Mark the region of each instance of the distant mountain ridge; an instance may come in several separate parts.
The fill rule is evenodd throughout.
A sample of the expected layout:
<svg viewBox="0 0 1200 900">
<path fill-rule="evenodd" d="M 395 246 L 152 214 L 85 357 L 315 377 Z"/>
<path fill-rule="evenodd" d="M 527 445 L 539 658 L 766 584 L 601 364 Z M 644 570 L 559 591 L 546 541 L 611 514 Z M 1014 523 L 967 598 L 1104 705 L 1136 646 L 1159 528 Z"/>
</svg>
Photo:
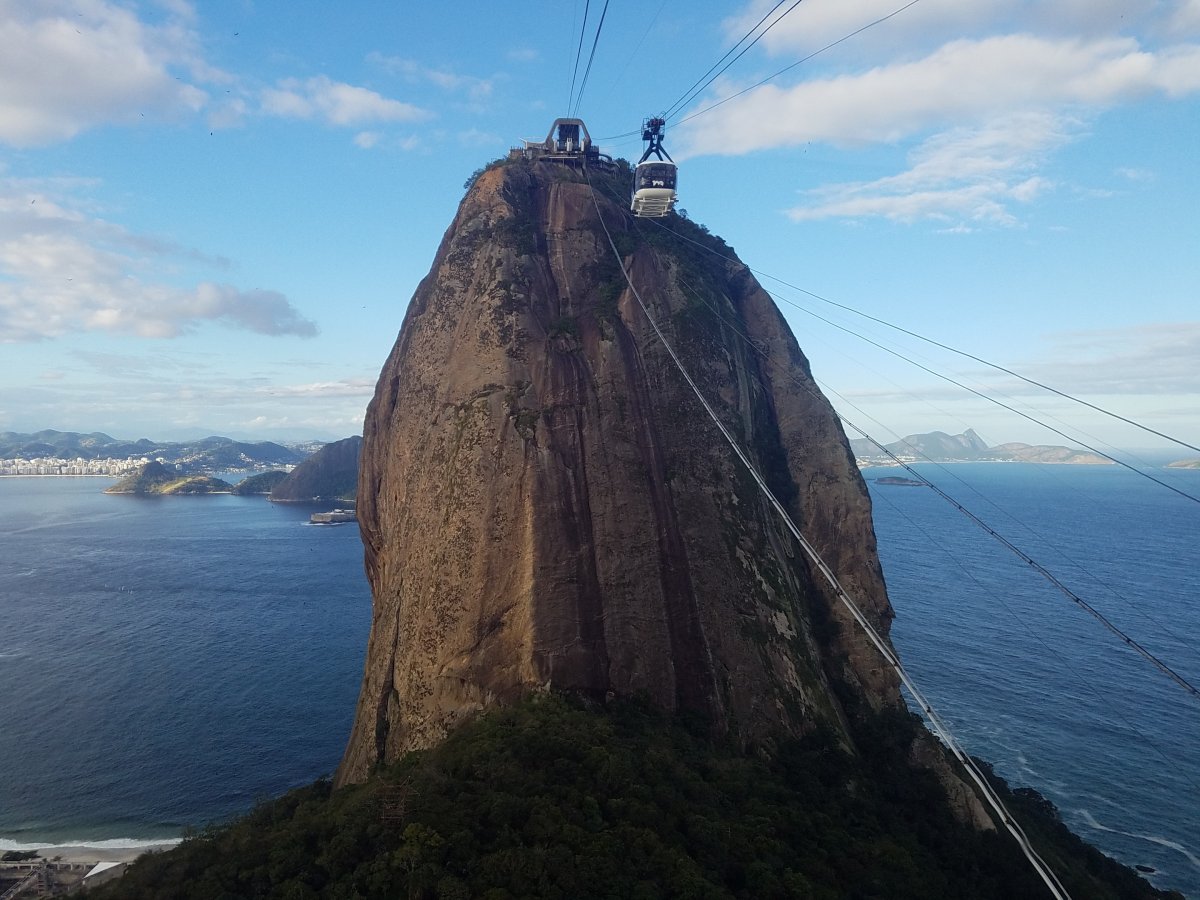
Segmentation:
<svg viewBox="0 0 1200 900">
<path fill-rule="evenodd" d="M 950 435 L 940 431 L 910 435 L 884 446 L 887 451 L 899 458 L 938 462 L 971 461 L 1033 462 L 1072 464 L 1112 464 L 1111 460 L 1097 454 L 1054 445 L 1031 445 L 1019 442 L 1010 442 L 990 447 L 969 427 L 963 434 Z M 891 463 L 892 458 L 868 438 L 850 440 L 851 449 L 859 461 Z"/>
<path fill-rule="evenodd" d="M 64 432 L 49 429 L 32 433 L 0 432 L 0 458 L 33 458 L 44 457 L 96 459 L 142 457 L 159 458 L 188 472 L 291 466 L 301 463 L 308 455 L 273 442 L 243 442 L 221 436 L 211 436 L 194 441 L 180 442 L 155 441 L 145 438 L 134 440 L 118 439 L 101 432 L 86 433 Z"/>
</svg>

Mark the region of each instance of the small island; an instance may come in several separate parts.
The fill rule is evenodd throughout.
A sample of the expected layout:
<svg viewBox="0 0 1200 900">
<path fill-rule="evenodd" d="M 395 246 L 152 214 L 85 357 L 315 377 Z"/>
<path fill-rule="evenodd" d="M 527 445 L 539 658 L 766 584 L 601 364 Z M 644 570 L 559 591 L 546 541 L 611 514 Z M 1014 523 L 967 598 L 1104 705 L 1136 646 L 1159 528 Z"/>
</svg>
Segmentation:
<svg viewBox="0 0 1200 900">
<path fill-rule="evenodd" d="M 913 486 L 927 486 L 926 482 L 920 480 L 907 478 L 898 476 L 887 476 L 873 479 L 874 483 L 884 485 Z"/>
<path fill-rule="evenodd" d="M 107 489 L 104 493 L 115 494 L 163 495 L 228 493 L 232 492 L 232 486 L 223 480 L 204 475 L 183 475 L 169 469 L 161 463 L 153 461 L 147 463 L 132 474 L 122 479 Z"/>
</svg>

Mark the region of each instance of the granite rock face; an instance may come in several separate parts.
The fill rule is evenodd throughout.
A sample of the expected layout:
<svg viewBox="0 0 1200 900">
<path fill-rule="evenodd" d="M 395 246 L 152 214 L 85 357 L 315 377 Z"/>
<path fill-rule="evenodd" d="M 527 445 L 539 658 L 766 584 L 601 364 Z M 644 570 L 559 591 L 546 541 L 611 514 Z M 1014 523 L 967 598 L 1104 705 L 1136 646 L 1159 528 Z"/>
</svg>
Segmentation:
<svg viewBox="0 0 1200 900">
<path fill-rule="evenodd" d="M 847 699 L 876 707 L 901 704 L 895 677 L 812 570 L 685 382 L 627 285 L 598 217 L 603 216 L 636 289 L 699 387 L 809 539 L 885 636 L 892 616 L 876 555 L 869 499 L 839 423 L 782 316 L 751 274 L 722 242 L 675 216 L 663 225 L 629 217 L 621 176 L 579 172 L 549 163 L 518 163 L 490 168 L 472 185 L 410 305 L 366 416 L 357 505 L 374 605 L 363 686 L 338 783 L 363 780 L 374 764 L 438 741 L 456 723 L 480 710 L 547 687 L 595 695 L 644 693 L 664 708 L 695 710 L 720 731 L 747 743 L 825 723 L 845 733 Z"/>
</svg>

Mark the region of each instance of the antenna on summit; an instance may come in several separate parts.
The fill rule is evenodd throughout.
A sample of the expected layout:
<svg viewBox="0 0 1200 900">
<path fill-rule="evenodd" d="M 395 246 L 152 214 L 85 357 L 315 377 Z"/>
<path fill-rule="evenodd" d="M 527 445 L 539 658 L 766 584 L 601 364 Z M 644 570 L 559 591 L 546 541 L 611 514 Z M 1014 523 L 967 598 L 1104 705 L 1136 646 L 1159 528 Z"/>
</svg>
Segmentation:
<svg viewBox="0 0 1200 900">
<path fill-rule="evenodd" d="M 646 149 L 634 170 L 634 181 L 631 202 L 631 210 L 637 217 L 665 217 L 677 202 L 677 166 L 661 145 L 666 124 L 663 118 L 656 117 L 647 119 L 643 123 L 642 139 L 648 143 Z"/>
</svg>

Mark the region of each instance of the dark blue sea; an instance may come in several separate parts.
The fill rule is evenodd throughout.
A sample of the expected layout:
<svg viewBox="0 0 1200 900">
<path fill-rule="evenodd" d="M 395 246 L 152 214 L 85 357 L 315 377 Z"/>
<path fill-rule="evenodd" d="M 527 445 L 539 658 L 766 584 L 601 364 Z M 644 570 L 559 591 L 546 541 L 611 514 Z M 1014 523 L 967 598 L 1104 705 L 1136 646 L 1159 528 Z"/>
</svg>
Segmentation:
<svg viewBox="0 0 1200 900">
<path fill-rule="evenodd" d="M 370 620 L 370 600 L 355 526 L 308 526 L 311 508 L 229 496 L 143 498 L 102 494 L 108 480 L 88 478 L 0 478 L 0 850 L 39 844 L 160 840 L 246 810 L 260 799 L 333 772 L 348 736 Z M 926 488 L 872 484 L 880 552 L 897 617 L 892 634 L 909 671 L 969 751 L 992 762 L 1011 783 L 1034 786 L 1054 802 L 1075 832 L 1126 863 L 1153 867 L 1152 882 L 1200 898 L 1200 704 Z M 1119 467 L 962 464 L 921 469 L 1192 682 L 1200 681 L 1200 659 L 1193 640 L 1200 629 L 1200 507 Z M 1154 470 L 1200 496 L 1200 472 Z M 896 470 L 866 470 L 867 478 L 898 474 Z"/>
<path fill-rule="evenodd" d="M 1033 786 L 1053 802 L 1074 832 L 1127 864 L 1154 868 L 1150 881 L 1200 899 L 1200 700 L 1171 681 L 1009 551 L 928 488 L 870 483 L 881 559 L 896 612 L 892 635 L 907 669 L 968 751 L 987 760 L 1012 784 Z M 1051 571 L 1073 591 L 1193 684 L 1200 684 L 1200 506 L 1119 466 L 1052 466 L 994 464 L 917 465 L 916 469 Z M 1200 471 L 1153 469 L 1154 476 L 1200 497 Z M 906 474 L 898 469 L 868 469 L 867 479 Z"/>
<path fill-rule="evenodd" d="M 247 810 L 256 800 L 314 780 L 334 770 L 348 735 L 358 691 L 370 619 L 370 598 L 356 525 L 310 526 L 307 519 L 316 507 L 227 495 L 156 497 L 103 494 L 110 479 L 62 477 L 20 478 L 0 478 L 0 850 L 24 844 L 111 841 L 121 844 L 180 836 L 183 831 Z"/>
</svg>

